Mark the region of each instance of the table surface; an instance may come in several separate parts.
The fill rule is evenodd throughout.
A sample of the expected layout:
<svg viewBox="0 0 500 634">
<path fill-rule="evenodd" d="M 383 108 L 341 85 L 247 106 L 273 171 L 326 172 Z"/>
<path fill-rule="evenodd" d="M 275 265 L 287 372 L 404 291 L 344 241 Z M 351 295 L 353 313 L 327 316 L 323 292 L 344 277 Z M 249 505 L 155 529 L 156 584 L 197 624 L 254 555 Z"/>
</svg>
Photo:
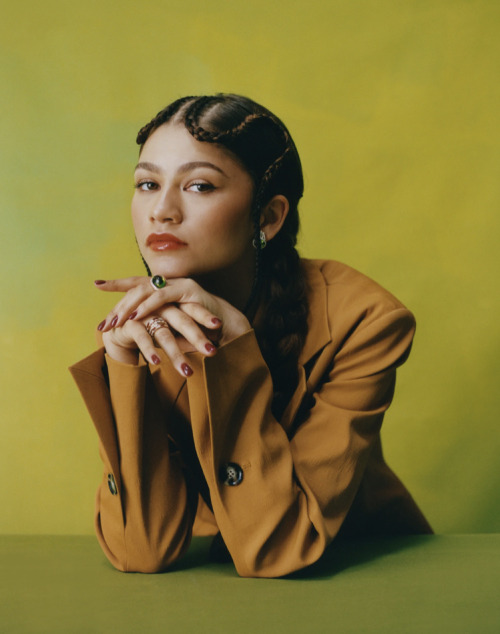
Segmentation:
<svg viewBox="0 0 500 634">
<path fill-rule="evenodd" d="M 299 574 L 286 579 L 246 579 L 238 577 L 232 565 L 208 563 L 209 539 L 195 539 L 188 553 L 176 568 L 167 573 L 152 575 L 119 573 L 105 560 L 94 538 L 86 536 L 0 536 L 0 632 L 9 634 L 34 633 L 153 633 L 157 632 L 254 634 L 279 633 L 396 633 L 483 634 L 500 633 L 500 535 L 421 536 L 366 542 L 336 544 L 318 564 Z"/>
</svg>

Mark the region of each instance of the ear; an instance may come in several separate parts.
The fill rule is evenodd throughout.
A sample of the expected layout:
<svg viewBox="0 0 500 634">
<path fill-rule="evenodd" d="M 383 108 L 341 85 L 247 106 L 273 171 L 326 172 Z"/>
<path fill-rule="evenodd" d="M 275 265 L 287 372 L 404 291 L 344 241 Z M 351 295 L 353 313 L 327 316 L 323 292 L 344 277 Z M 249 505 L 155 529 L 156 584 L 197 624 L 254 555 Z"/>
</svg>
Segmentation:
<svg viewBox="0 0 500 634">
<path fill-rule="evenodd" d="M 268 241 L 272 240 L 280 230 L 287 216 L 290 206 L 286 197 L 282 195 L 275 195 L 265 206 L 261 212 L 260 223 L 261 230 L 263 230 L 266 236 L 266 240 Z"/>
</svg>

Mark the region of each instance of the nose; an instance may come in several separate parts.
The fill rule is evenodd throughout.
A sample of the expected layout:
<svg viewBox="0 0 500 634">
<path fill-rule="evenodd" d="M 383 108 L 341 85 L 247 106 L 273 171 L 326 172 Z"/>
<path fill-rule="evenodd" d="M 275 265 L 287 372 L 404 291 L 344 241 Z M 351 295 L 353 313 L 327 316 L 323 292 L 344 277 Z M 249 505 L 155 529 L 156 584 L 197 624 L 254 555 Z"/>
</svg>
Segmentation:
<svg viewBox="0 0 500 634">
<path fill-rule="evenodd" d="M 162 222 L 160 223 L 171 222 L 176 224 L 182 221 L 182 214 L 180 201 L 178 196 L 174 190 L 169 188 L 162 191 L 162 195 L 156 201 L 151 214 L 151 221 Z"/>
</svg>

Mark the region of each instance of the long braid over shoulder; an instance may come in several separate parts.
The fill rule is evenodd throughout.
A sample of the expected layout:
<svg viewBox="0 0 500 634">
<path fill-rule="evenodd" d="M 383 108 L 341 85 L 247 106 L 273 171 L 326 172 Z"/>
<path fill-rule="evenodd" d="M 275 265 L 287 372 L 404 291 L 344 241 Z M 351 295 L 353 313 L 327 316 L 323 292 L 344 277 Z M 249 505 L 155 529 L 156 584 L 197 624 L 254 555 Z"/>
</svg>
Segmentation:
<svg viewBox="0 0 500 634">
<path fill-rule="evenodd" d="M 136 142 L 142 146 L 154 130 L 167 121 L 182 123 L 194 138 L 201 142 L 214 143 L 228 149 L 238 162 L 248 171 L 254 182 L 254 196 L 252 209 L 254 229 L 254 245 L 259 246 L 261 212 L 274 196 L 283 195 L 289 202 L 289 211 L 279 233 L 263 249 L 255 248 L 255 272 L 253 286 L 246 312 L 253 315 L 253 324 L 262 353 L 272 375 L 275 396 L 273 406 L 274 415 L 280 418 L 298 380 L 298 358 L 305 342 L 308 315 L 307 286 L 300 259 L 295 247 L 299 228 L 298 204 L 303 192 L 303 179 L 300 159 L 294 143 L 285 125 L 270 111 L 248 98 L 232 94 L 218 94 L 213 96 L 187 97 L 174 101 L 139 131 Z"/>
</svg>

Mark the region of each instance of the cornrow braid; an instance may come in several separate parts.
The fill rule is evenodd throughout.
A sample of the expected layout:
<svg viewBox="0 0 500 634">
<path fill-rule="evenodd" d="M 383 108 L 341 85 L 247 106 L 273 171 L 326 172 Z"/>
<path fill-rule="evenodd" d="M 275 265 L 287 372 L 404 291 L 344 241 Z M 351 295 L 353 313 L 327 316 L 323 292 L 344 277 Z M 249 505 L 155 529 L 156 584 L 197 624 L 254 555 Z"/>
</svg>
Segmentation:
<svg viewBox="0 0 500 634">
<path fill-rule="evenodd" d="M 240 123 L 229 129 L 214 133 L 207 130 L 198 123 L 200 114 L 209 102 L 205 102 L 200 105 L 197 102 L 193 107 L 193 112 L 186 115 L 186 126 L 189 132 L 198 140 L 203 142 L 220 143 L 236 138 L 241 134 L 248 131 L 251 124 L 260 121 L 272 121 L 272 118 L 265 114 L 257 114 L 253 113 L 246 116 Z"/>
<path fill-rule="evenodd" d="M 255 200 L 253 212 L 254 234 L 253 242 L 256 247 L 255 262 L 255 271 L 253 283 L 250 295 L 246 305 L 245 312 L 249 310 L 254 303 L 258 294 L 261 283 L 261 275 L 262 267 L 261 263 L 262 257 L 262 252 L 260 248 L 260 213 L 264 206 L 266 190 L 271 182 L 274 176 L 280 168 L 290 147 L 288 145 L 284 151 L 265 171 L 255 195 Z"/>
<path fill-rule="evenodd" d="M 272 408 L 274 416 L 280 420 L 298 382 L 298 359 L 307 334 L 308 305 L 306 280 L 296 248 L 296 232 L 291 235 L 280 231 L 267 245 L 266 250 L 256 249 L 254 284 L 247 306 L 250 306 L 258 297 L 260 305 L 253 324 L 263 356 L 270 370 L 273 381 L 274 394 Z M 260 222 L 260 213 L 270 196 L 270 188 L 284 166 L 292 148 L 288 143 L 283 153 L 268 166 L 262 178 L 255 196 L 254 215 L 254 243 L 259 246 Z"/>
<path fill-rule="evenodd" d="M 203 96 L 205 97 L 200 97 L 187 107 L 184 117 L 184 124 L 192 136 L 197 140 L 201 142 L 214 142 L 213 138 L 214 134 L 207 131 L 198 125 L 199 119 L 202 113 L 206 110 L 209 105 L 214 103 L 217 101 L 217 97 L 213 96 Z"/>
<path fill-rule="evenodd" d="M 298 252 L 290 245 L 279 244 L 286 240 L 278 235 L 268 245 L 263 253 L 262 264 L 265 271 L 265 283 L 262 289 L 259 310 L 254 320 L 253 324 L 263 356 L 271 372 L 274 390 L 274 397 L 272 406 L 273 414 L 279 420 L 298 382 L 298 358 L 303 347 L 307 332 L 308 303 L 307 298 L 307 284 Z"/>
<path fill-rule="evenodd" d="M 287 146 L 283 152 L 274 162 L 269 165 L 261 179 L 255 198 L 255 205 L 260 211 L 264 205 L 266 190 L 284 162 L 286 156 L 291 150 L 290 146 Z"/>
<path fill-rule="evenodd" d="M 262 114 L 252 113 L 245 117 L 242 122 L 229 130 L 220 132 L 216 137 L 217 141 L 232 137 L 237 135 L 241 133 L 247 129 L 249 125 L 255 122 L 262 120 L 270 120 L 270 117 L 266 114 Z"/>
<path fill-rule="evenodd" d="M 142 146 L 154 130 L 171 119 L 185 104 L 196 99 L 196 97 L 189 96 L 178 99 L 162 110 L 148 123 L 141 128 L 138 133 L 136 139 L 136 143 Z"/>
</svg>

